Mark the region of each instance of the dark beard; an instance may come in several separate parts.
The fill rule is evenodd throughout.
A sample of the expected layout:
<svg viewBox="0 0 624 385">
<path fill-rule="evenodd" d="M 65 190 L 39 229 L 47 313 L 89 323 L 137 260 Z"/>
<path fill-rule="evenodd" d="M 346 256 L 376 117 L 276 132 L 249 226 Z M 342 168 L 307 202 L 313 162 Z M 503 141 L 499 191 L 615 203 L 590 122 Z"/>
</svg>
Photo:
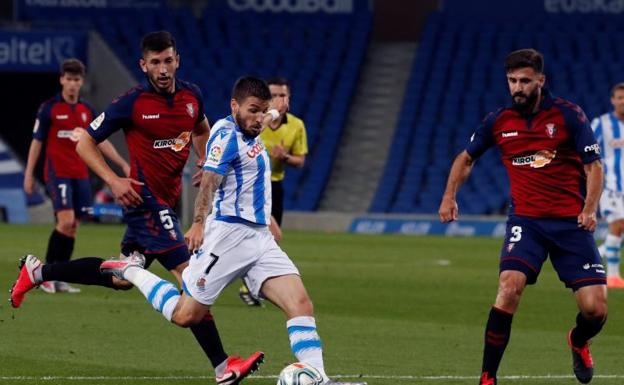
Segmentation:
<svg viewBox="0 0 624 385">
<path fill-rule="evenodd" d="M 254 138 L 258 136 L 256 133 L 248 129 L 248 126 L 244 125 L 240 112 L 236 114 L 234 118 L 236 123 L 244 134 L 248 137 Z"/>
<path fill-rule="evenodd" d="M 523 96 L 525 94 L 517 93 L 512 96 L 512 108 L 522 114 L 527 114 L 531 113 L 536 103 L 538 96 L 538 90 L 536 89 L 532 94 L 525 98 L 525 102 L 517 102 L 514 96 Z"/>
</svg>

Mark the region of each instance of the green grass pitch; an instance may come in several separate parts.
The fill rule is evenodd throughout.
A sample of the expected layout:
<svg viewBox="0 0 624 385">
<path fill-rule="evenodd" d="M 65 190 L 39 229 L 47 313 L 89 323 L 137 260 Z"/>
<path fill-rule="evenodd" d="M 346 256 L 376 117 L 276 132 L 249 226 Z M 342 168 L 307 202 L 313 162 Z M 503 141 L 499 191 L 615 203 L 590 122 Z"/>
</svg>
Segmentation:
<svg viewBox="0 0 624 385">
<path fill-rule="evenodd" d="M 329 374 L 344 375 L 345 381 L 361 374 L 370 385 L 393 384 L 476 384 L 480 368 L 484 324 L 497 288 L 499 239 L 382 236 L 285 232 L 283 247 L 299 267 L 315 306 L 318 329 L 324 344 L 326 367 Z M 189 331 L 170 325 L 150 307 L 138 291 L 118 292 L 102 288 L 83 286 L 80 294 L 47 294 L 37 290 L 29 294 L 21 309 L 13 310 L 5 300 L 0 307 L 0 384 L 87 384 L 92 385 L 115 384 L 213 384 L 212 370 Z M 511 340 L 499 372 L 499 384 L 577 384 L 571 372 L 571 360 L 564 336 L 575 320 L 576 308 L 572 295 L 558 280 L 551 266 L 547 262 L 537 284 L 527 289 L 514 323 Z M 245 381 L 249 385 L 275 384 L 275 377 L 282 367 L 295 360 L 290 353 L 283 314 L 269 303 L 263 308 L 248 308 L 237 298 L 237 283 L 224 292 L 213 310 L 228 354 L 246 355 L 256 350 L 264 350 L 267 359 L 256 376 Z M 623 348 L 624 344 L 624 291 L 610 291 L 610 320 L 592 345 L 597 375 L 592 384 L 624 384 Z M 44 255 L 51 226 L 2 226 L 0 230 L 0 284 L 5 296 L 17 274 L 17 259 L 26 252 Z M 88 225 L 80 228 L 74 256 L 116 255 L 124 227 Z M 156 264 L 151 270 L 172 281 L 172 276 Z"/>
</svg>

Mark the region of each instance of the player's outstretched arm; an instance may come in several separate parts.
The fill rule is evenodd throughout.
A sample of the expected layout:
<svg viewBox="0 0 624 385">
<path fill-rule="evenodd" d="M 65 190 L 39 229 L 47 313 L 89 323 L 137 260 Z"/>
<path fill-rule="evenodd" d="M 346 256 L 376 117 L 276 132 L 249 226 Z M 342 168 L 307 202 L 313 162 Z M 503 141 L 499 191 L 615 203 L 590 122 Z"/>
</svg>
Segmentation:
<svg viewBox="0 0 624 385">
<path fill-rule="evenodd" d="M 138 185 L 143 185 L 143 183 L 129 178 L 121 178 L 115 174 L 113 170 L 107 164 L 98 148 L 94 139 L 90 134 L 80 136 L 76 150 L 79 155 L 85 162 L 90 169 L 94 172 L 106 183 L 111 187 L 113 194 L 120 204 L 126 207 L 139 205 L 142 201 L 142 199 L 132 186 L 133 184 Z"/>
<path fill-rule="evenodd" d="M 224 176 L 213 171 L 204 171 L 202 175 L 200 186 L 195 202 L 193 222 L 191 226 L 185 235 L 185 240 L 190 251 L 193 252 L 201 246 L 203 239 L 204 226 L 207 216 L 211 214 L 214 195 L 218 187 L 221 183 Z"/>
<path fill-rule="evenodd" d="M 33 193 L 34 185 L 34 169 L 40 156 L 43 144 L 39 139 L 33 138 L 29 149 L 26 167 L 24 173 L 24 179 L 23 186 L 24 190 L 27 195 L 31 195 Z"/>
<path fill-rule="evenodd" d="M 98 146 L 103 155 L 114 163 L 122 169 L 124 176 L 129 177 L 130 175 L 130 165 L 121 156 L 109 140 L 103 140 Z"/>
<path fill-rule="evenodd" d="M 465 150 L 457 156 L 454 161 L 449 174 L 445 191 L 439 209 L 439 214 L 441 222 L 448 222 L 456 220 L 458 217 L 458 208 L 456 200 L 456 195 L 460 187 L 467 179 L 473 167 L 474 161 L 468 153 Z"/>
<path fill-rule="evenodd" d="M 590 231 L 594 231 L 597 224 L 596 214 L 600 197 L 602 192 L 603 182 L 603 169 L 601 160 L 598 159 L 588 164 L 584 165 L 584 169 L 586 176 L 586 194 L 585 203 L 581 213 L 578 217 L 578 226 Z"/>
</svg>

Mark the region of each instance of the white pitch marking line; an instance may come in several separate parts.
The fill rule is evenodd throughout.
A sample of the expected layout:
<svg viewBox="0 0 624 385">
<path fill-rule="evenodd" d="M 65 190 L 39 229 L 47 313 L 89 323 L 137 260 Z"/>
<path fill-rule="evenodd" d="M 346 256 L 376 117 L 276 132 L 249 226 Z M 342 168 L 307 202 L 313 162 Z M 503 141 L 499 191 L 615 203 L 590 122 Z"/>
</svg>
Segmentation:
<svg viewBox="0 0 624 385">
<path fill-rule="evenodd" d="M 170 381 L 201 380 L 211 379 L 214 377 L 208 376 L 43 376 L 39 377 L 35 376 L 0 376 L 0 381 L 30 381 L 34 380 L 43 381 L 53 381 L 57 380 L 76 381 L 107 381 L 134 380 L 138 381 L 145 380 L 166 380 Z M 362 375 L 355 374 L 351 375 L 334 375 L 333 378 L 357 379 L 371 379 L 404 380 L 436 381 L 447 380 L 471 380 L 478 379 L 478 376 L 454 376 L 450 375 L 436 376 L 396 375 Z M 574 375 L 508 375 L 506 376 L 499 376 L 499 379 L 514 380 L 560 379 L 573 379 Z M 624 374 L 615 374 L 611 375 L 595 375 L 594 378 L 607 379 L 624 379 Z M 247 378 L 254 379 L 272 379 L 277 378 L 277 375 L 253 375 Z"/>
</svg>

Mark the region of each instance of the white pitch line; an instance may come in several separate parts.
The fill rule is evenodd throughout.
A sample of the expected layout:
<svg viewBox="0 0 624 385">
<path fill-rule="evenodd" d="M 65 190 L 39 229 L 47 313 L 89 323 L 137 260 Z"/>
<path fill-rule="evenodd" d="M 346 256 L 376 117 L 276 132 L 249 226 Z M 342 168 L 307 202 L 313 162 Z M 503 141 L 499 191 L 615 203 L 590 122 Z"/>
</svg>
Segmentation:
<svg viewBox="0 0 624 385">
<path fill-rule="evenodd" d="M 210 376 L 43 376 L 39 377 L 33 376 L 0 376 L 0 381 L 54 381 L 58 380 L 71 381 L 126 381 L 161 380 L 174 381 L 197 380 L 208 380 L 214 378 Z M 436 381 L 449 380 L 471 380 L 478 379 L 478 376 L 453 376 L 449 375 L 439 376 L 396 375 L 364 375 L 354 374 L 352 375 L 338 375 L 332 376 L 333 378 L 356 379 L 374 379 L 397 380 Z M 509 375 L 505 376 L 500 376 L 499 379 L 512 380 L 537 380 L 560 379 L 573 379 L 574 375 Z M 605 379 L 624 379 L 624 374 L 615 374 L 611 375 L 595 375 L 594 378 Z M 249 379 L 275 379 L 278 375 L 251 375 Z"/>
</svg>

